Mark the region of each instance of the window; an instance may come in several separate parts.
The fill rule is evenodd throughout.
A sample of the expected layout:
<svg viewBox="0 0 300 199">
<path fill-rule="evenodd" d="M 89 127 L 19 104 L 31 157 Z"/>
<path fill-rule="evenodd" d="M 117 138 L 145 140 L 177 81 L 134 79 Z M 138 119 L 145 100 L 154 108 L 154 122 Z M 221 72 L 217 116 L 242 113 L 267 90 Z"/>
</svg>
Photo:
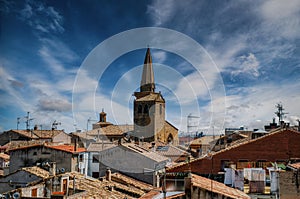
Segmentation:
<svg viewBox="0 0 300 199">
<path fill-rule="evenodd" d="M 161 115 L 162 113 L 162 104 L 160 104 L 160 109 L 159 110 Z"/>
<path fill-rule="evenodd" d="M 138 107 L 138 113 L 142 113 L 142 105 L 139 104 Z"/>
<path fill-rule="evenodd" d="M 249 168 L 253 167 L 252 162 L 251 162 L 247 160 L 239 160 L 237 163 L 237 169 Z"/>
<path fill-rule="evenodd" d="M 79 162 L 83 162 L 83 154 L 80 154 L 79 157 Z"/>
<path fill-rule="evenodd" d="M 67 179 L 63 179 L 62 186 L 62 190 L 65 195 L 67 193 L 68 185 L 68 180 Z"/>
<path fill-rule="evenodd" d="M 149 110 L 148 105 L 145 105 L 144 108 L 144 114 L 149 114 Z"/>
<path fill-rule="evenodd" d="M 31 197 L 37 197 L 37 188 L 35 188 L 31 190 Z"/>
<path fill-rule="evenodd" d="M 95 163 L 99 163 L 99 156 L 97 155 L 93 155 L 92 162 Z"/>
<path fill-rule="evenodd" d="M 259 168 L 264 168 L 272 166 L 270 162 L 268 162 L 265 160 L 258 160 L 256 163 L 256 167 Z"/>
<path fill-rule="evenodd" d="M 95 178 L 99 178 L 99 172 L 92 172 L 92 177 Z"/>
</svg>

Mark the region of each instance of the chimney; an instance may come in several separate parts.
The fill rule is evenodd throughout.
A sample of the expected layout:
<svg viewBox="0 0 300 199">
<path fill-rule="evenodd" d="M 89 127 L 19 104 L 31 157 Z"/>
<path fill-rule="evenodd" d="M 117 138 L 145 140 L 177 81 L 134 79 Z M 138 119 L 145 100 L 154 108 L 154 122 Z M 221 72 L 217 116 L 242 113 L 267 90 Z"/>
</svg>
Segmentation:
<svg viewBox="0 0 300 199">
<path fill-rule="evenodd" d="M 155 142 L 153 142 L 151 143 L 153 152 L 155 152 Z"/>
<path fill-rule="evenodd" d="M 34 128 L 34 130 L 38 130 L 38 125 L 35 125 Z"/>
<path fill-rule="evenodd" d="M 106 112 L 105 114 L 104 109 L 101 110 L 103 111 L 99 114 L 100 118 L 100 121 L 98 122 L 106 122 Z"/>
<path fill-rule="evenodd" d="M 50 164 L 50 168 L 49 172 L 51 176 L 56 176 L 56 162 L 51 162 Z"/>
<path fill-rule="evenodd" d="M 74 143 L 74 152 L 78 151 L 77 150 L 77 138 L 75 138 Z"/>
<path fill-rule="evenodd" d="M 106 179 L 107 181 L 111 181 L 111 171 L 108 167 L 106 171 Z"/>
</svg>

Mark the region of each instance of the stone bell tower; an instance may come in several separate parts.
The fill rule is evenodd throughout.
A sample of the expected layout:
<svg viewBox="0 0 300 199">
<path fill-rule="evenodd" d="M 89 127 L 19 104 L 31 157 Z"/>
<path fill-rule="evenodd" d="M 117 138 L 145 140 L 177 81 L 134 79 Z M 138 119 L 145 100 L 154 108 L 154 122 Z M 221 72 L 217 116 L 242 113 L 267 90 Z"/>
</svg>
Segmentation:
<svg viewBox="0 0 300 199">
<path fill-rule="evenodd" d="M 165 117 L 165 101 L 160 92 L 156 94 L 155 89 L 154 74 L 153 70 L 151 53 L 148 47 L 144 61 L 142 77 L 140 87 L 140 92 L 135 92 L 134 95 L 136 97 L 134 101 L 134 133 L 135 137 L 139 139 L 147 142 L 156 141 L 161 136 L 158 134 L 164 133 Z"/>
</svg>

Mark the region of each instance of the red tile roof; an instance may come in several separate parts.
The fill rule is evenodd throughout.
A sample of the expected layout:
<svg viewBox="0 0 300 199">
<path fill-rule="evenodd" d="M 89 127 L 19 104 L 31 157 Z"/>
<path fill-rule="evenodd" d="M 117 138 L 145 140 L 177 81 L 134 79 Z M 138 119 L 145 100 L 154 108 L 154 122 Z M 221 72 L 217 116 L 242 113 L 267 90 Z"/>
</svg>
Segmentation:
<svg viewBox="0 0 300 199">
<path fill-rule="evenodd" d="M 60 145 L 52 146 L 45 144 L 32 144 L 34 145 L 30 145 L 22 147 L 14 148 L 10 149 L 10 151 L 19 150 L 21 150 L 34 147 L 40 147 L 44 146 L 45 147 L 57 150 L 59 150 L 72 153 L 84 152 L 87 150 L 84 148 L 77 148 L 76 152 L 74 149 L 74 146 L 72 145 Z"/>
<path fill-rule="evenodd" d="M 250 196 L 241 191 L 240 190 L 229 187 L 224 184 L 210 179 L 193 174 L 192 175 L 192 186 L 199 187 L 199 188 L 214 192 L 231 198 L 244 199 L 250 199 Z"/>
<path fill-rule="evenodd" d="M 298 170 L 299 168 L 300 170 L 300 162 L 296 162 L 298 163 L 289 164 L 288 166 L 292 167 Z"/>
<path fill-rule="evenodd" d="M 9 160 L 10 158 L 10 156 L 6 154 L 2 153 L 0 153 L 0 158 L 5 160 Z"/>
<path fill-rule="evenodd" d="M 59 150 L 73 153 L 80 152 L 84 152 L 87 150 L 84 148 L 77 148 L 76 152 L 74 149 L 76 148 L 72 145 L 58 145 L 56 146 L 46 146 L 46 147 Z"/>
<path fill-rule="evenodd" d="M 241 147 L 247 144 L 253 143 L 254 142 L 258 142 L 256 141 L 264 139 L 269 136 L 273 136 L 275 134 L 281 133 L 287 131 L 294 132 L 292 133 L 300 134 L 299 132 L 290 128 L 288 129 L 274 129 L 274 130 L 269 132 L 268 134 L 258 138 L 250 140 L 246 139 L 246 140 L 242 142 L 228 147 L 219 151 L 208 154 L 199 158 L 193 160 L 189 163 L 187 162 L 183 163 L 179 163 L 168 169 L 168 171 L 170 171 L 171 173 L 172 170 L 180 168 L 180 167 L 200 161 L 204 160 L 202 159 L 207 159 L 207 157 L 212 157 L 218 154 L 220 154 L 226 151 L 231 150 L 235 148 Z"/>
</svg>

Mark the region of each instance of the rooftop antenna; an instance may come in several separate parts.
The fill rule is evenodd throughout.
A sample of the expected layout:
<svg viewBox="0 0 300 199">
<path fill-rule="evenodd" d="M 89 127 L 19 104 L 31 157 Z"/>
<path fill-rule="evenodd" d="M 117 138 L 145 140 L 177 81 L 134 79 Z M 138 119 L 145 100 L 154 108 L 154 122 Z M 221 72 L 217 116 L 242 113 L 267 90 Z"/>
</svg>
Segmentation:
<svg viewBox="0 0 300 199">
<path fill-rule="evenodd" d="M 279 120 L 279 126 L 281 124 L 283 120 L 283 116 L 286 114 L 289 114 L 282 111 L 286 110 L 284 109 L 282 103 L 280 102 L 275 106 L 277 109 L 277 111 L 275 113 L 277 116 Z"/>
<path fill-rule="evenodd" d="M 20 123 L 20 119 L 22 118 L 18 117 L 17 120 L 17 131 L 18 129 Z"/>
<path fill-rule="evenodd" d="M 27 112 L 27 116 L 25 116 L 26 122 L 25 120 L 26 125 L 26 129 L 29 130 L 30 130 L 30 121 L 31 121 L 35 118 L 30 118 L 30 112 Z"/>
<path fill-rule="evenodd" d="M 191 129 L 196 127 L 199 126 L 194 124 L 196 123 L 192 123 L 192 120 L 196 118 L 201 118 L 197 116 L 193 116 L 191 112 L 187 117 L 187 132 L 189 137 L 188 141 L 189 139 L 189 144 L 190 144 L 192 133 Z"/>
<path fill-rule="evenodd" d="M 52 124 L 52 130 L 56 130 L 58 125 L 62 125 L 60 124 L 62 123 L 55 120 L 54 121 Z"/>
</svg>

